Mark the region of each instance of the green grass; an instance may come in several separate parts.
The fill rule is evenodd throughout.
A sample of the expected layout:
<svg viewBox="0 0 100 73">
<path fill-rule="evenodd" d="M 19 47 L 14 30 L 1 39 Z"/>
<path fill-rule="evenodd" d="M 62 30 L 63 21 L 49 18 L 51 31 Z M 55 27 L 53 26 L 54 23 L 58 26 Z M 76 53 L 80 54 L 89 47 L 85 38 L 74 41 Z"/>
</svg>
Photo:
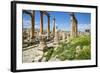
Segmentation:
<svg viewBox="0 0 100 73">
<path fill-rule="evenodd" d="M 52 54 L 54 50 L 55 49 L 50 47 L 49 49 L 45 51 L 44 56 L 45 58 L 46 56 L 46 61 L 48 61 L 51 57 Z"/>
<path fill-rule="evenodd" d="M 88 45 L 86 46 L 90 45 L 91 41 L 91 39 L 89 35 L 88 36 L 86 35 L 82 36 L 76 38 L 73 38 L 71 42 L 70 43 L 70 44 L 75 46 L 79 45 L 81 46 L 85 46 Z"/>
<path fill-rule="evenodd" d="M 77 58 L 78 59 L 84 59 L 82 60 L 87 59 L 91 59 L 90 55 L 91 57 L 91 51 L 90 46 L 85 46 L 83 50 L 82 48 L 82 50 Z"/>
<path fill-rule="evenodd" d="M 56 48 L 48 49 L 46 56 L 45 54 L 45 56 L 47 61 L 51 58 L 55 57 L 61 60 L 61 61 L 68 60 L 82 60 L 91 59 L 91 48 L 90 43 L 91 45 L 91 39 L 89 35 L 88 36 L 84 35 L 85 36 L 81 36 L 76 38 L 71 39 L 71 41 L 67 43 L 66 42 L 62 43 L 59 43 L 59 46 L 55 49 Z M 79 46 L 80 46 L 81 51 L 79 53 L 77 57 L 76 55 L 76 47 Z"/>
</svg>

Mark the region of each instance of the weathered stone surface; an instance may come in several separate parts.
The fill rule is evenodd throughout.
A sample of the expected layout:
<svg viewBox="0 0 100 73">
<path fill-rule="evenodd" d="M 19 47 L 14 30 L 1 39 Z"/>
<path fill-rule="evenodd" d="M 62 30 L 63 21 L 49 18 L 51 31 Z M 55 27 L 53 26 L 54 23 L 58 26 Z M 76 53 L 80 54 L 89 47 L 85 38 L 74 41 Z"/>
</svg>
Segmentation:
<svg viewBox="0 0 100 73">
<path fill-rule="evenodd" d="M 77 26 L 78 28 L 77 24 L 78 22 L 74 14 L 74 13 L 69 14 L 71 15 L 71 37 L 74 38 L 72 37 L 77 37 L 78 33 L 78 29 Z"/>
<path fill-rule="evenodd" d="M 36 50 L 34 47 L 33 49 L 29 49 L 24 51 L 22 51 L 22 62 L 25 63 L 31 63 L 36 56 L 37 55 Z"/>
<path fill-rule="evenodd" d="M 54 43 L 54 44 L 58 44 L 59 42 L 59 36 L 57 28 L 56 28 L 55 32 Z"/>
<path fill-rule="evenodd" d="M 55 18 L 53 18 L 53 38 L 55 35 Z"/>
<path fill-rule="evenodd" d="M 46 36 L 42 35 L 40 35 L 40 37 L 39 41 L 40 39 L 39 50 L 43 50 L 47 48 L 47 45 L 45 40 L 46 38 Z"/>
<path fill-rule="evenodd" d="M 39 61 L 43 56 L 43 51 L 37 49 L 40 47 L 36 47 L 34 48 L 33 48 L 26 50 L 23 51 L 23 56 L 22 54 L 23 58 L 23 63 L 28 63 L 35 62 L 39 62 Z"/>
<path fill-rule="evenodd" d="M 64 31 L 62 34 L 62 39 L 64 43 L 66 40 L 66 36 Z"/>
<path fill-rule="evenodd" d="M 36 53 L 37 54 L 34 59 L 34 62 L 39 62 L 40 58 L 41 60 L 43 56 L 43 51 L 37 50 Z"/>
</svg>

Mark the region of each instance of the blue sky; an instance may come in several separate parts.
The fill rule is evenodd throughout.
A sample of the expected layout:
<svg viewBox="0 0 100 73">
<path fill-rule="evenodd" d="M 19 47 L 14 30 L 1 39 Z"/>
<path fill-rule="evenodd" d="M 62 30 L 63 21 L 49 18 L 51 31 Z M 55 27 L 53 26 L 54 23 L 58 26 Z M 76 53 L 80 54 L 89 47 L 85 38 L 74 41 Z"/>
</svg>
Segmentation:
<svg viewBox="0 0 100 73">
<path fill-rule="evenodd" d="M 51 14 L 50 15 L 50 30 L 52 30 L 53 23 L 53 19 L 55 16 L 56 22 L 56 26 L 59 28 L 57 29 L 68 31 L 70 31 L 71 25 L 70 20 L 71 22 L 70 17 L 70 16 L 68 12 L 51 12 L 53 11 L 47 13 Z M 75 13 L 75 16 L 78 21 L 78 29 L 79 31 L 83 31 L 88 28 L 90 28 L 90 23 L 91 25 L 90 21 L 91 23 L 91 14 L 89 13 Z M 31 28 L 31 18 L 28 14 L 24 13 L 23 14 L 23 28 Z M 40 12 L 39 11 L 35 11 L 35 28 L 39 29 L 40 25 Z M 43 22 L 44 30 L 48 29 L 47 28 L 47 17 L 45 14 L 43 18 Z"/>
</svg>

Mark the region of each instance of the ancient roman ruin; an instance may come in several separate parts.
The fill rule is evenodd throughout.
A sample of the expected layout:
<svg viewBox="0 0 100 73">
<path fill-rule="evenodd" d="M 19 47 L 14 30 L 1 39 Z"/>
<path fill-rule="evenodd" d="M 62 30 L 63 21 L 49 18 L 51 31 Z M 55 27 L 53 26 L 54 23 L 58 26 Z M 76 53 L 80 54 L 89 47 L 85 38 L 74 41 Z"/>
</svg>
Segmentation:
<svg viewBox="0 0 100 73">
<path fill-rule="evenodd" d="M 23 30 L 23 37 L 24 37 L 23 39 L 23 50 L 27 50 L 27 49 L 34 48 L 33 50 L 29 50 L 31 52 L 29 53 L 34 52 L 34 54 L 30 54 L 32 55 L 30 59 L 29 58 L 30 55 L 26 53 L 27 52 L 23 52 L 23 58 L 24 56 L 23 61 L 24 62 L 32 62 L 32 61 L 36 62 L 45 61 L 44 57 L 43 59 L 44 52 L 47 48 L 52 46 L 55 47 L 60 41 L 65 42 L 65 41 L 69 42 L 71 38 L 77 37 L 79 35 L 78 28 L 78 20 L 76 18 L 74 13 L 71 13 L 69 14 L 71 19 L 70 22 L 72 23 L 68 25 L 71 25 L 71 28 L 69 32 L 61 31 L 60 32 L 57 28 L 56 22 L 56 18 L 54 16 L 52 20 L 54 21 L 53 22 L 52 25 L 50 25 L 50 14 L 46 11 L 40 11 L 40 27 L 39 31 L 36 31 L 35 28 L 35 11 L 33 10 L 29 12 L 24 10 L 23 12 L 25 12 L 25 13 L 30 15 L 31 17 L 31 22 L 32 26 L 31 29 L 27 29 L 27 32 Z M 47 16 L 47 30 L 46 34 L 43 30 L 44 29 L 43 26 L 44 25 L 43 22 L 44 19 L 43 18 L 44 15 Z M 27 41 L 31 43 L 31 46 L 30 46 L 26 49 L 25 47 L 24 49 L 24 46 L 26 46 L 28 45 L 24 43 L 27 42 Z M 50 26 L 52 26 L 53 26 L 52 31 L 50 31 Z M 85 32 L 89 32 L 88 30 Z M 34 61 L 33 59 L 34 56 Z M 28 56 L 25 56 L 26 55 Z"/>
</svg>

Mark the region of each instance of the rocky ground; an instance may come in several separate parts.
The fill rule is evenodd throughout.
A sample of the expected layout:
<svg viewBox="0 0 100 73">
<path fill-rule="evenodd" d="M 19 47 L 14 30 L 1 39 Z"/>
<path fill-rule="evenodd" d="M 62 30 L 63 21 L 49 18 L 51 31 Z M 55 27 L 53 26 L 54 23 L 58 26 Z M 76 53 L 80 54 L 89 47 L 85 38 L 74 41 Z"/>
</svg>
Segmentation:
<svg viewBox="0 0 100 73">
<path fill-rule="evenodd" d="M 36 47 L 33 46 L 29 46 L 31 47 L 23 48 L 23 53 L 22 51 L 23 56 L 22 54 L 23 58 L 23 63 L 29 63 L 33 62 L 33 61 L 38 59 L 38 58 L 42 57 L 43 54 L 44 53 L 38 50 L 39 48 L 39 46 L 34 46 Z M 48 47 L 53 46 L 53 43 L 47 43 L 47 45 Z"/>
</svg>

